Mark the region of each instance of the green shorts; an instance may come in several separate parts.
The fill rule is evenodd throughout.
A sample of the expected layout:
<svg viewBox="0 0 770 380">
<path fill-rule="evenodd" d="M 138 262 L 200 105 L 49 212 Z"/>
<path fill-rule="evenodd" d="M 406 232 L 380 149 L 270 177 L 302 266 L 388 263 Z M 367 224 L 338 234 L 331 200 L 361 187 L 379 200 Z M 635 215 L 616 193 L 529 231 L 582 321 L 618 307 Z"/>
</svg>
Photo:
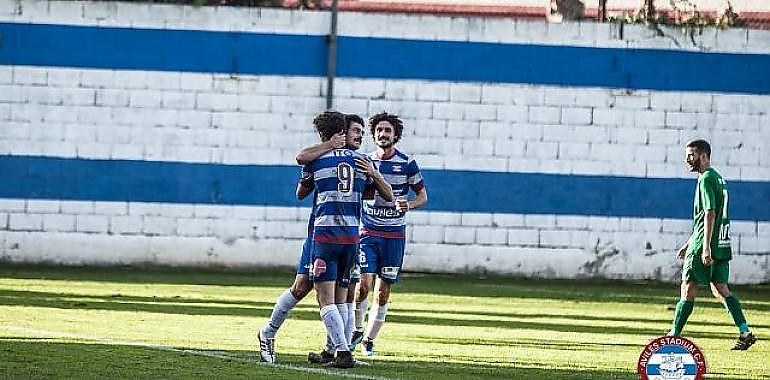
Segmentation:
<svg viewBox="0 0 770 380">
<path fill-rule="evenodd" d="M 700 285 L 707 285 L 710 283 L 723 284 L 727 284 L 729 279 L 729 260 L 714 260 L 710 266 L 705 266 L 702 261 L 701 255 L 691 254 L 687 254 L 684 261 L 684 265 L 682 273 L 682 281 L 686 283 L 694 282 Z"/>
</svg>

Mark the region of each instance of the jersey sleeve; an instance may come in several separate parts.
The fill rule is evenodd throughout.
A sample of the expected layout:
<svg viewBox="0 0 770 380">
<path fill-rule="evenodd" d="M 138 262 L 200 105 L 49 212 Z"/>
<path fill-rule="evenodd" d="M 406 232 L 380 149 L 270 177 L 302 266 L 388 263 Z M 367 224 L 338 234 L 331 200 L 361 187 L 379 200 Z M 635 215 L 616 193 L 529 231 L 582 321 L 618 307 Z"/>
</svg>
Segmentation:
<svg viewBox="0 0 770 380">
<path fill-rule="evenodd" d="M 715 177 L 711 176 L 704 176 L 699 182 L 699 186 L 700 196 L 702 200 L 704 210 L 715 210 L 717 206 L 717 181 Z"/>
<path fill-rule="evenodd" d="M 300 181 L 304 182 L 312 179 L 313 177 L 313 172 L 310 164 L 303 166 L 301 172 L 300 177 Z"/>
<path fill-rule="evenodd" d="M 416 192 L 421 191 L 424 187 L 424 181 L 418 165 L 415 160 L 410 160 L 407 166 L 407 181 L 412 190 Z"/>
</svg>

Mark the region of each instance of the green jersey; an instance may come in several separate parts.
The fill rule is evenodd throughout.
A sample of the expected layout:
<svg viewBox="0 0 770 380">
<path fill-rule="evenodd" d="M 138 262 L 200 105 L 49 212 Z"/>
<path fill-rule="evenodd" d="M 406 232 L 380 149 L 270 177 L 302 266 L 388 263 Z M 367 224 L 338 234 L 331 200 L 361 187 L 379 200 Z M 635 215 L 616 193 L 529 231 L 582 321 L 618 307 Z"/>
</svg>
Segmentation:
<svg viewBox="0 0 770 380">
<path fill-rule="evenodd" d="M 693 232 L 688 245 L 688 254 L 701 254 L 703 245 L 705 221 L 705 213 L 709 210 L 714 210 L 716 215 L 710 243 L 712 252 L 712 259 L 717 260 L 731 260 L 730 224 L 728 214 L 728 194 L 726 181 L 715 169 L 709 168 L 699 176 L 694 196 L 693 213 Z"/>
</svg>

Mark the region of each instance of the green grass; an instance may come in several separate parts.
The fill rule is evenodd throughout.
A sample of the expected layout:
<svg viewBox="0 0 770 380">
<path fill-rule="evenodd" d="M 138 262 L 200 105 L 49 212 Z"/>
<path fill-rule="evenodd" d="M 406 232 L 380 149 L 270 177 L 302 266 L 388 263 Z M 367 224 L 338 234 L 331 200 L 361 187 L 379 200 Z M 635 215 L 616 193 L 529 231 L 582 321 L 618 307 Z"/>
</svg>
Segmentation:
<svg viewBox="0 0 770 380">
<path fill-rule="evenodd" d="M 340 373 L 386 378 L 411 378 L 634 379 L 636 361 L 646 343 L 669 329 L 678 292 L 677 285 L 642 282 L 532 280 L 490 277 L 407 274 L 395 289 L 385 326 L 377 342 L 379 357 L 363 359 L 372 365 L 318 374 L 304 372 L 305 368 L 318 369 L 304 360 L 308 351 L 319 349 L 325 335 L 312 294 L 297 307 L 278 335 L 277 348 L 280 362 L 293 368 L 264 365 L 255 361 L 255 333 L 265 322 L 277 297 L 290 285 L 294 273 L 283 270 L 246 273 L 229 271 L 177 269 L 30 267 L 0 266 L 0 378 L 310 378 L 336 378 Z M 770 379 L 770 286 L 733 287 L 741 299 L 749 322 L 761 341 L 748 352 L 730 352 L 737 333 L 724 309 L 704 289 L 684 333 L 706 353 L 710 379 Z"/>
</svg>

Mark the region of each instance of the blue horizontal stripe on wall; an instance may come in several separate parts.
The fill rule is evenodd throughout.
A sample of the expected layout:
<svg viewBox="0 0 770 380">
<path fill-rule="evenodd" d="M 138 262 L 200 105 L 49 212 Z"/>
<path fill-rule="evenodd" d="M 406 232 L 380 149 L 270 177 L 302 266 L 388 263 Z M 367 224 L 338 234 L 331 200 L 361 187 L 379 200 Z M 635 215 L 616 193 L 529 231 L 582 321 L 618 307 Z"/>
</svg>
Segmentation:
<svg viewBox="0 0 770 380">
<path fill-rule="evenodd" d="M 307 36 L 178 30 L 137 29 L 34 24 L 0 23 L 0 64 L 142 70 L 279 75 L 292 74 L 310 76 L 326 76 L 326 47 L 325 38 L 321 36 Z"/>
<path fill-rule="evenodd" d="M 341 36 L 339 40 L 337 75 L 343 77 L 469 81 L 687 91 L 709 91 L 760 94 L 770 94 L 770 54 L 705 53 L 652 49 L 625 49 L 445 41 L 427 41 Z M 117 28 L 36 24 L 0 23 L 0 64 L 77 67 L 115 69 L 207 72 L 239 74 L 326 76 L 325 37 L 250 33 Z"/>
<path fill-rule="evenodd" d="M 301 168 L 290 166 L 235 165 L 116 160 L 96 160 L 22 156 L 0 156 L 0 198 L 122 201 L 287 206 L 310 206 L 309 198 L 302 202 L 296 200 L 294 194 Z M 671 218 L 690 218 L 695 180 L 596 176 L 437 170 L 423 170 L 430 200 L 425 210 L 457 212 L 547 214 Z M 729 185 L 731 220 L 770 221 L 770 182 L 730 181 Z"/>
</svg>

